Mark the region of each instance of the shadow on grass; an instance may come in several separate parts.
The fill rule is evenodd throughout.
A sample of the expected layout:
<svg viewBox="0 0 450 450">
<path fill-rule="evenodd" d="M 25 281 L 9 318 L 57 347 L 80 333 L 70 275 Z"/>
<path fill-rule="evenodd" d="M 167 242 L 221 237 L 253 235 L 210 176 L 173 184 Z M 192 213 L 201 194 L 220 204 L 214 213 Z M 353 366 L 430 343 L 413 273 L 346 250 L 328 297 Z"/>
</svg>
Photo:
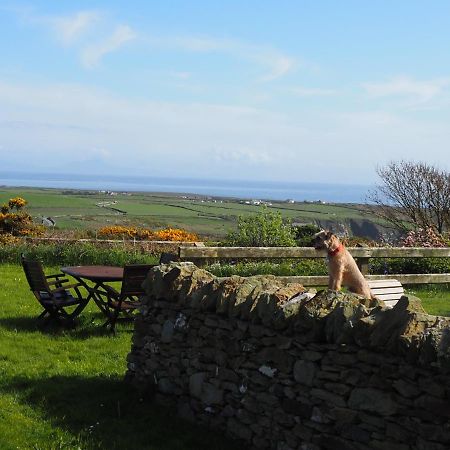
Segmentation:
<svg viewBox="0 0 450 450">
<path fill-rule="evenodd" d="M 63 322 L 51 321 L 28 316 L 4 317 L 0 317 L 0 328 L 12 331 L 39 332 L 53 336 L 64 335 L 70 334 L 71 338 L 83 340 L 96 336 L 110 336 L 114 334 L 107 328 L 102 326 L 105 321 L 104 316 L 98 313 L 95 313 L 76 318 L 73 322 Z M 122 333 L 133 334 L 133 324 L 119 322 L 116 328 L 118 333 Z"/>
<path fill-rule="evenodd" d="M 166 450 L 185 449 L 200 450 L 213 448 L 217 450 L 239 450 L 239 445 L 223 438 L 220 434 L 195 426 L 175 417 L 173 411 L 155 404 L 149 399 L 144 400 L 132 386 L 120 380 L 101 377 L 90 378 L 71 376 L 58 376 L 44 379 L 14 379 L 5 389 L 18 392 L 21 400 L 32 408 L 37 408 L 53 425 L 66 430 L 72 434 L 77 442 L 83 442 L 83 448 L 112 449 L 151 449 Z"/>
</svg>

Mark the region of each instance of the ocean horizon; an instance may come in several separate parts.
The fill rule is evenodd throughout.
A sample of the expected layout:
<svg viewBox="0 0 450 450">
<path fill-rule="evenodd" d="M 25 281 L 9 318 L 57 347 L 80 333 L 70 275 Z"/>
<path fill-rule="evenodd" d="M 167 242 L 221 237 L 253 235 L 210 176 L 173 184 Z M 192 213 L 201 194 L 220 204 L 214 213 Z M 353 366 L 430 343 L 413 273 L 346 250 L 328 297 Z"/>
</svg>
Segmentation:
<svg viewBox="0 0 450 450">
<path fill-rule="evenodd" d="M 275 200 L 316 201 L 335 203 L 365 203 L 367 194 L 372 187 L 371 185 L 348 184 L 336 184 L 297 182 L 256 181 L 236 180 L 219 180 L 188 178 L 153 177 L 136 176 L 132 177 L 105 175 L 56 174 L 48 173 L 0 172 L 0 186 L 7 187 L 25 187 L 48 188 L 130 192 L 148 192 L 189 194 L 206 196 L 248 199 Z"/>
</svg>

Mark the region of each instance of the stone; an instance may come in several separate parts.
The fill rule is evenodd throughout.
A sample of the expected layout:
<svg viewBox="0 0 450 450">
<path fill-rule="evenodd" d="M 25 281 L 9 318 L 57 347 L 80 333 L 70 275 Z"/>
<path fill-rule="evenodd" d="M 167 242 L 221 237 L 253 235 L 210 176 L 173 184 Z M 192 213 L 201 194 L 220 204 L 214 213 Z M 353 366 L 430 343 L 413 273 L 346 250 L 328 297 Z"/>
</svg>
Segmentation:
<svg viewBox="0 0 450 450">
<path fill-rule="evenodd" d="M 221 282 L 218 290 L 218 294 L 216 308 L 216 312 L 219 314 L 228 314 L 229 311 L 233 306 L 235 302 L 237 289 L 239 286 L 243 284 L 245 279 L 239 276 L 233 276 L 225 279 Z"/>
<path fill-rule="evenodd" d="M 324 410 L 323 409 L 316 406 L 315 405 L 312 409 L 310 420 L 314 422 L 325 424 L 331 423 L 333 418 L 329 415 L 328 411 Z"/>
<path fill-rule="evenodd" d="M 202 391 L 202 387 L 205 380 L 207 374 L 204 372 L 199 372 L 190 376 L 189 381 L 189 389 L 190 395 L 196 398 L 200 399 Z"/>
<path fill-rule="evenodd" d="M 301 352 L 301 356 L 303 360 L 311 361 L 313 362 L 320 361 L 323 357 L 324 355 L 321 353 L 316 351 L 306 350 Z"/>
<path fill-rule="evenodd" d="M 320 449 L 325 450 L 359 450 L 356 444 L 349 441 L 336 436 L 321 433 L 314 442 L 319 445 Z"/>
<path fill-rule="evenodd" d="M 285 412 L 301 418 L 308 419 L 311 417 L 312 411 L 312 406 L 296 400 L 292 399 L 284 399 L 282 402 L 282 407 Z"/>
<path fill-rule="evenodd" d="M 301 423 L 297 423 L 294 427 L 293 426 L 292 433 L 303 441 L 307 441 L 306 442 L 310 441 L 313 435 L 313 430 L 310 428 Z"/>
<path fill-rule="evenodd" d="M 421 392 L 421 390 L 415 385 L 401 379 L 397 379 L 392 383 L 392 387 L 401 395 L 408 398 L 416 398 Z"/>
<path fill-rule="evenodd" d="M 163 325 L 162 327 L 161 334 L 161 342 L 166 343 L 170 343 L 172 340 L 174 332 L 174 324 L 175 323 L 170 320 L 166 320 Z"/>
<path fill-rule="evenodd" d="M 387 416 L 395 414 L 397 407 L 390 393 L 371 388 L 355 388 L 351 393 L 348 402 L 348 406 L 353 409 L 374 412 L 384 416 Z"/>
<path fill-rule="evenodd" d="M 251 441 L 253 433 L 249 427 L 240 423 L 236 420 L 234 418 L 230 418 L 227 422 L 227 432 L 233 437 L 244 440 L 244 441 L 249 442 Z"/>
<path fill-rule="evenodd" d="M 294 365 L 293 370 L 294 379 L 299 383 L 309 386 L 312 386 L 314 379 L 318 369 L 316 364 L 309 361 L 297 360 Z"/>
<path fill-rule="evenodd" d="M 313 388 L 315 389 L 311 389 L 311 395 L 313 398 L 317 398 L 322 400 L 326 402 L 328 404 L 332 404 L 339 407 L 345 407 L 346 403 L 345 399 L 341 396 L 337 394 L 327 391 L 328 390 Z"/>
<path fill-rule="evenodd" d="M 257 353 L 255 360 L 259 362 L 259 363 L 268 365 L 273 366 L 278 370 L 285 372 L 290 372 L 292 365 L 292 359 L 289 354 L 282 350 L 277 347 L 266 347 Z"/>
<path fill-rule="evenodd" d="M 369 444 L 369 448 L 376 450 L 410 450 L 410 446 L 406 444 L 398 443 L 390 441 L 384 440 L 372 440 Z"/>
<path fill-rule="evenodd" d="M 223 401 L 224 392 L 223 389 L 220 389 L 210 383 L 204 382 L 201 387 L 201 391 L 200 398 L 202 402 L 206 405 L 212 405 L 221 404 Z"/>
<path fill-rule="evenodd" d="M 448 446 L 446 446 L 437 442 L 427 441 L 424 440 L 419 437 L 417 440 L 417 444 L 416 446 L 417 450 L 448 450 Z"/>
<path fill-rule="evenodd" d="M 448 418 L 450 417 L 450 403 L 448 400 L 444 400 L 428 395 L 423 395 L 416 399 L 414 403 L 416 407 L 424 409 L 438 416 L 442 416 Z"/>
<path fill-rule="evenodd" d="M 272 368 L 266 365 L 262 365 L 262 366 L 258 368 L 258 371 L 264 375 L 270 378 L 273 378 L 275 375 L 278 369 L 274 368 Z"/>
<path fill-rule="evenodd" d="M 406 443 L 410 443 L 410 444 L 414 441 L 416 436 L 398 424 L 394 422 L 386 422 L 386 436 L 400 442 Z"/>
<path fill-rule="evenodd" d="M 168 378 L 160 378 L 157 383 L 159 391 L 165 394 L 172 394 L 177 390 L 176 387 L 172 381 Z"/>
</svg>

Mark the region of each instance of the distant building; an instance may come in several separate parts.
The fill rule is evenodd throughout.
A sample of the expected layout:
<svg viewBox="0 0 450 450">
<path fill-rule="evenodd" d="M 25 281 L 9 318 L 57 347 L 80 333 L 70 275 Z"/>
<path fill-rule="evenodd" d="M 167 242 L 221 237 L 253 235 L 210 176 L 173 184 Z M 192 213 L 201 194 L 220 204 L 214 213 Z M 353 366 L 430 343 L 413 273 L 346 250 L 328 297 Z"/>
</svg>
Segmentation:
<svg viewBox="0 0 450 450">
<path fill-rule="evenodd" d="M 54 227 L 56 225 L 56 221 L 53 218 L 49 217 L 44 217 L 41 219 L 41 223 L 46 226 L 49 227 Z"/>
</svg>

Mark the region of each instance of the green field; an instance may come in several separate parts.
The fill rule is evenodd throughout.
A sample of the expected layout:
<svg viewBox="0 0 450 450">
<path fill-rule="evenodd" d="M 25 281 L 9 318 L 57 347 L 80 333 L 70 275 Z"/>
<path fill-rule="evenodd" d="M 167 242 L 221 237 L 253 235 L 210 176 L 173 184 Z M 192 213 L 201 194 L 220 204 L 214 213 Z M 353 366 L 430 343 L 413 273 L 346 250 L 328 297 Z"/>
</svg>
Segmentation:
<svg viewBox="0 0 450 450">
<path fill-rule="evenodd" d="M 11 197 L 20 196 L 28 201 L 27 211 L 37 220 L 43 217 L 52 217 L 60 230 L 76 229 L 83 230 L 94 230 L 106 225 L 131 225 L 155 228 L 168 226 L 185 228 L 202 236 L 220 238 L 226 235 L 228 231 L 234 228 L 239 215 L 255 214 L 260 207 L 242 203 L 237 199 L 213 198 L 170 194 L 134 193 L 119 193 L 113 196 L 95 191 L 72 191 L 56 189 L 32 188 L 0 188 L 0 204 L 7 202 Z M 327 204 L 272 202 L 271 210 L 280 212 L 282 216 L 298 223 L 313 223 L 345 222 L 350 220 L 367 221 L 368 217 L 356 206 Z M 115 202 L 107 207 L 98 206 L 106 202 Z"/>
</svg>

